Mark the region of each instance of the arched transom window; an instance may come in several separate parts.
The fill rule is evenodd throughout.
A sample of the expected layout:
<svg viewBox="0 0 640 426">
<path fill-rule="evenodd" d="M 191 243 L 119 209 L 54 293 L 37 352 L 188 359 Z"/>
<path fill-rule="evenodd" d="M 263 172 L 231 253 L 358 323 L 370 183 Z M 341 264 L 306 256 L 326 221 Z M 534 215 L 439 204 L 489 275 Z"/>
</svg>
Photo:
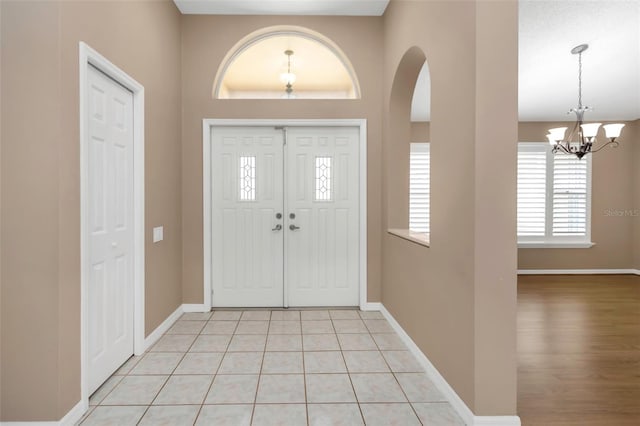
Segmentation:
<svg viewBox="0 0 640 426">
<path fill-rule="evenodd" d="M 219 99 L 360 99 L 360 91 L 356 76 L 351 63 L 339 47 L 329 39 L 320 34 L 301 27 L 271 27 L 250 34 L 234 46 L 229 52 L 220 66 L 213 86 L 213 97 Z"/>
</svg>

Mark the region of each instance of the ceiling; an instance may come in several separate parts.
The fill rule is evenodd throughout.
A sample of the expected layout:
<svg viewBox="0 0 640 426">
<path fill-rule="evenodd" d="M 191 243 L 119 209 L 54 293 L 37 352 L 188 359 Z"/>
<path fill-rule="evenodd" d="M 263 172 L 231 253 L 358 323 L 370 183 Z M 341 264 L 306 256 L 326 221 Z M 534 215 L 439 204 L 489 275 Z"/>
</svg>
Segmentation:
<svg viewBox="0 0 640 426">
<path fill-rule="evenodd" d="M 569 52 L 577 44 L 587 43 L 591 46 L 583 55 L 583 103 L 595 109 L 584 117 L 588 120 L 628 120 L 640 118 L 640 0 L 519 0 L 519 116 L 521 121 L 555 121 L 574 120 L 565 113 L 577 104 L 577 57 Z M 181 12 L 187 14 L 238 14 L 343 15 L 381 16 L 384 12 L 389 0 L 174 0 Z M 429 98 L 429 74 L 422 72 L 418 82 L 412 114 L 413 121 L 429 121 L 429 103 L 419 101 Z"/>
<path fill-rule="evenodd" d="M 248 15 L 331 15 L 354 16 L 382 16 L 390 0 L 174 0 L 181 13 L 186 14 Z"/>
<path fill-rule="evenodd" d="M 624 120 L 640 118 L 640 1 L 619 0 L 579 1 L 559 0 L 553 1 L 528 0 L 520 1 L 519 38 L 519 114 L 521 121 L 559 121 L 568 119 L 566 112 L 577 105 L 577 91 L 578 57 L 570 53 L 571 48 L 586 42 L 590 47 L 583 55 L 583 104 L 593 107 L 595 111 L 585 114 L 586 120 Z"/>
</svg>

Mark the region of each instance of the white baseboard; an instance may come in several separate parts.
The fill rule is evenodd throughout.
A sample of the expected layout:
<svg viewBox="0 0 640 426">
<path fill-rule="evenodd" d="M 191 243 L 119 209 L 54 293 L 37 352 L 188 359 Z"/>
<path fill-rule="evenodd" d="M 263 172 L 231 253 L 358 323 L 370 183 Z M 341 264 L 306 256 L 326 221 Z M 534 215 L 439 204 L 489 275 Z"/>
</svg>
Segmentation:
<svg viewBox="0 0 640 426">
<path fill-rule="evenodd" d="M 182 304 L 168 317 L 150 334 L 145 338 L 144 345 L 144 351 L 147 351 L 178 319 L 184 312 L 207 312 L 203 304 Z"/>
<path fill-rule="evenodd" d="M 181 305 L 168 317 L 151 333 L 145 338 L 144 343 L 144 351 L 146 352 L 152 345 L 156 343 L 161 336 L 172 326 L 183 313 L 183 305 Z"/>
<path fill-rule="evenodd" d="M 0 426 L 26 426 L 31 425 L 36 426 L 72 426 L 76 424 L 82 417 L 88 408 L 83 401 L 79 401 L 61 420 L 57 421 L 39 421 L 34 422 L 30 421 L 22 422 L 0 422 Z"/>
<path fill-rule="evenodd" d="M 183 308 L 183 312 L 187 313 L 194 312 L 200 313 L 201 312 L 208 312 L 209 310 L 205 308 L 205 304 L 183 304 L 182 307 Z"/>
<path fill-rule="evenodd" d="M 517 416 L 474 416 L 473 425 L 476 426 L 520 426 L 521 424 L 520 418 Z"/>
<path fill-rule="evenodd" d="M 494 426 L 520 426 L 520 418 L 517 416 L 475 416 L 462 399 L 457 394 L 440 373 L 395 319 L 381 303 L 380 305 L 380 311 L 384 316 L 405 344 L 423 367 L 426 373 L 453 408 L 468 426 Z"/>
<path fill-rule="evenodd" d="M 631 274 L 640 275 L 640 270 L 634 269 L 519 269 L 517 274 L 524 275 L 598 275 L 621 274 Z"/>
<path fill-rule="evenodd" d="M 381 303 L 377 302 L 368 302 L 363 305 L 359 308 L 363 311 L 380 311 L 381 309 Z"/>
<path fill-rule="evenodd" d="M 72 426 L 76 424 L 80 420 L 84 414 L 88 409 L 88 404 L 85 403 L 85 401 L 79 401 L 59 422 L 60 426 Z"/>
</svg>

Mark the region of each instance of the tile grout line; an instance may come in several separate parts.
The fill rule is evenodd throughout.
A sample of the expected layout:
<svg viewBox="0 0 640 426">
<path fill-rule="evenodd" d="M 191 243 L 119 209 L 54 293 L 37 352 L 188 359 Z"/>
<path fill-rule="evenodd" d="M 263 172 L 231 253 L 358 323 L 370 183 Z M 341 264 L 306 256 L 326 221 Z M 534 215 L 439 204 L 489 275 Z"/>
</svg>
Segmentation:
<svg viewBox="0 0 640 426">
<path fill-rule="evenodd" d="M 265 347 L 263 348 L 262 357 L 258 374 L 258 380 L 256 386 L 256 388 L 250 421 L 250 425 L 252 425 L 254 420 L 255 413 L 257 402 L 258 394 L 260 386 L 262 379 L 262 372 L 264 361 L 265 354 L 266 350 L 266 338 L 265 340 Z M 267 329 L 267 337 L 270 326 L 270 320 Z M 268 317 L 271 318 L 271 313 Z M 242 314 L 244 316 L 244 310 Z M 240 320 L 243 317 L 241 316 Z M 239 327 L 239 322 L 238 325 Z"/>
<path fill-rule="evenodd" d="M 209 386 L 206 392 L 205 392 L 203 400 L 201 405 L 197 412 L 193 422 L 193 426 L 195 426 L 201 414 L 207 398 L 210 392 L 212 387 L 215 380 L 218 375 L 218 372 L 223 361 L 225 352 L 219 362 L 213 374 L 213 377 Z M 210 321 L 213 316 L 214 311 L 212 310 L 207 323 Z M 202 335 L 202 330 L 206 329 L 206 323 L 201 331 L 200 335 Z M 237 328 L 237 323 L 236 326 Z"/>
<path fill-rule="evenodd" d="M 103 404 L 101 403 L 107 398 L 126 376 L 127 375 L 122 375 L 117 383 L 108 391 L 106 395 L 97 402 L 98 403 L 92 407 L 94 408 Z M 99 391 L 100 388 L 97 389 L 96 392 Z M 110 378 L 115 376 L 111 375 Z"/>
<path fill-rule="evenodd" d="M 204 406 L 204 402 L 205 402 L 210 390 L 217 375 L 218 370 L 222 362 L 222 358 L 217 366 L 212 378 L 211 382 L 207 390 L 204 395 L 202 403 L 199 408 L 193 421 L 193 426 L 195 426 L 201 413 Z M 201 330 L 199 335 L 202 335 L 202 331 L 204 330 L 211 319 L 213 315 L 213 309 L 212 309 L 208 318 L 204 326 Z M 186 353 L 185 356 L 186 358 Z M 223 357 L 224 359 L 224 354 Z"/>
<path fill-rule="evenodd" d="M 135 363 L 127 373 L 123 374 L 118 383 L 114 385 L 112 389 L 95 405 L 89 407 L 89 409 L 79 424 L 81 425 L 84 424 L 89 417 L 95 410 L 97 407 L 102 405 L 102 404 L 107 398 L 116 388 L 131 371 L 135 368 L 142 359 L 147 352 L 145 352 Z M 125 363 L 125 364 L 130 360 L 136 356 L 132 355 Z M 122 366 L 116 370 L 116 374 L 122 367 Z M 111 377 L 110 378 L 115 376 L 115 372 Z M 101 388 L 97 388 L 96 392 L 100 389 Z"/>
<path fill-rule="evenodd" d="M 354 396 L 363 424 L 366 424 L 359 399 L 354 386 L 352 378 L 347 365 L 345 356 L 344 355 L 344 351 L 341 343 L 336 333 L 336 339 L 337 339 L 343 361 L 345 364 L 345 368 L 347 371 L 347 375 L 349 379 Z"/>
<path fill-rule="evenodd" d="M 385 356 L 384 358 L 383 352 L 380 348 L 378 344 L 374 338 L 374 342 L 378 348 L 382 357 L 384 361 L 387 365 L 393 377 L 405 398 L 415 416 L 420 424 L 423 425 L 423 423 L 405 391 L 405 390 L 400 383 L 396 375 L 396 372 L 394 372 Z"/>
<path fill-rule="evenodd" d="M 165 381 L 150 403 L 147 406 L 146 410 L 135 425 L 139 425 L 142 421 L 142 420 L 149 410 L 162 391 L 166 386 L 170 379 L 174 374 L 173 374 L 186 355 L 193 346 L 197 340 L 201 333 L 198 333 L 192 342 L 182 356 L 172 371 L 167 377 Z M 167 336 L 167 333 L 172 327 L 164 333 L 161 337 Z M 147 355 L 146 351 L 143 357 Z M 201 331 L 204 327 L 204 324 L 201 329 Z M 129 373 L 134 370 L 132 369 Z M 178 317 L 178 322 L 180 319 Z M 142 359 L 138 362 L 142 361 Z M 151 347 L 149 351 L 150 352 Z M 195 418 L 194 421 L 195 424 Z"/>
<path fill-rule="evenodd" d="M 302 350 L 301 354 L 302 358 L 302 370 L 304 390 L 305 408 L 306 424 L 310 425 L 308 404 L 309 404 L 307 392 L 306 379 L 306 371 L 304 351 L 304 334 L 302 328 L 302 315 L 300 312 L 300 337 L 302 345 Z"/>
</svg>

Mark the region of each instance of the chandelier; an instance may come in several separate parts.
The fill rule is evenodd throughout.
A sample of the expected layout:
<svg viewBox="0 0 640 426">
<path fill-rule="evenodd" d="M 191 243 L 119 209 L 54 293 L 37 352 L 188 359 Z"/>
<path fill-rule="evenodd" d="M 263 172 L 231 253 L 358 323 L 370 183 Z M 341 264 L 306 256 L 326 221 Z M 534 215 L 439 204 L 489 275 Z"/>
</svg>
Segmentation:
<svg viewBox="0 0 640 426">
<path fill-rule="evenodd" d="M 580 159 L 588 154 L 597 152 L 609 145 L 616 147 L 618 146 L 617 138 L 619 137 L 624 124 L 619 123 L 613 124 L 609 124 L 602 126 L 605 132 L 606 139 L 599 147 L 593 147 L 596 142 L 596 136 L 602 123 L 583 123 L 584 113 L 591 110 L 591 107 L 582 105 L 582 53 L 588 49 L 588 44 L 582 44 L 572 48 L 571 53 L 578 56 L 578 103 L 577 108 L 572 108 L 567 114 L 575 113 L 576 117 L 576 123 L 566 139 L 565 138 L 567 127 L 562 127 L 550 129 L 547 138 L 552 148 L 552 153 L 559 153 L 574 154 Z"/>
<path fill-rule="evenodd" d="M 284 53 L 287 57 L 287 72 L 280 75 L 280 80 L 286 84 L 285 89 L 285 95 L 282 97 L 289 98 L 295 97 L 292 95 L 293 89 L 292 85 L 296 80 L 296 75 L 291 72 L 291 56 L 295 53 L 291 50 L 285 50 Z"/>
</svg>

